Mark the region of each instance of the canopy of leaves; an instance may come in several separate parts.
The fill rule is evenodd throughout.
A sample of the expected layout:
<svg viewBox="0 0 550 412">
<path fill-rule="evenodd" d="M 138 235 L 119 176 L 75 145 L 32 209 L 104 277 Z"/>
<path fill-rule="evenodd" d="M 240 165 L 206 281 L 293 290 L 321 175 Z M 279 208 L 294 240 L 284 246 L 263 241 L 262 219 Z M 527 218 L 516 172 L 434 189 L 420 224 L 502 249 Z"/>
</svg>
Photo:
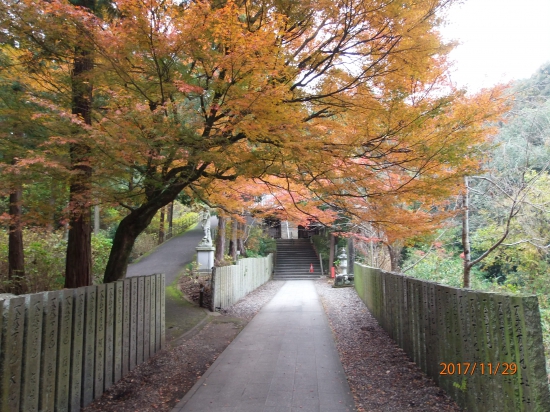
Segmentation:
<svg viewBox="0 0 550 412">
<path fill-rule="evenodd" d="M 130 213 L 120 230 L 136 238 L 158 210 L 184 190 L 216 205 L 237 211 L 244 198 L 268 194 L 288 218 L 300 220 L 313 216 L 327 225 L 341 212 L 356 222 L 368 222 L 384 232 L 388 242 L 432 229 L 446 216 L 446 199 L 459 190 L 458 177 L 477 168 L 487 133 L 484 122 L 495 119 L 505 108 L 498 88 L 469 98 L 446 81 L 446 56 L 452 45 L 443 43 L 437 30 L 440 10 L 452 2 L 443 0 L 389 2 L 377 0 L 316 1 L 251 1 L 196 2 L 116 0 L 96 15 L 65 1 L 5 0 L 0 5 L 0 31 L 5 38 L 4 46 L 16 49 L 11 63 L 3 67 L 2 77 L 22 69 L 28 75 L 23 89 L 43 111 L 32 119 L 52 131 L 36 153 L 27 151 L 19 165 L 38 164 L 66 168 L 66 147 L 74 138 L 89 148 L 98 198 L 123 205 Z M 94 85 L 94 109 L 92 126 L 70 113 L 72 64 L 77 51 L 93 44 L 95 67 L 80 80 Z"/>
</svg>

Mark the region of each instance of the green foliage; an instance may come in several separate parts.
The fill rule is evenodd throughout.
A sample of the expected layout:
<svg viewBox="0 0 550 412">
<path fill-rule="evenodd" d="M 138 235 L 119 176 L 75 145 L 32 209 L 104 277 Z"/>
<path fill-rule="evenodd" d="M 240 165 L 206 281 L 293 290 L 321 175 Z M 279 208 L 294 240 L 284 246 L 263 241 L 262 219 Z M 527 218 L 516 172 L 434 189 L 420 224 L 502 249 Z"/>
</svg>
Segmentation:
<svg viewBox="0 0 550 412">
<path fill-rule="evenodd" d="M 35 293 L 45 291 L 62 289 L 64 284 L 65 258 L 67 243 L 64 237 L 64 230 L 50 231 L 43 229 L 34 228 L 24 230 L 23 237 L 24 241 L 25 275 L 23 279 L 23 293 Z M 97 236 L 92 235 L 92 271 L 95 283 L 99 283 L 103 275 L 110 251 L 112 242 L 105 234 L 101 233 Z M 10 282 L 8 278 L 8 233 L 4 229 L 0 234 L 0 292 L 5 292 L 9 290 Z"/>
<path fill-rule="evenodd" d="M 134 244 L 132 251 L 130 255 L 130 263 L 135 261 L 142 256 L 146 254 L 158 246 L 158 233 L 148 233 L 144 230 L 137 238 Z"/>
<path fill-rule="evenodd" d="M 547 365 L 550 371 L 550 272 L 547 259 L 540 255 L 540 251 L 528 245 L 523 244 L 513 247 L 503 248 L 488 257 L 481 266 L 476 266 L 472 269 L 471 288 L 477 290 L 485 290 L 509 293 L 530 293 L 537 294 L 539 301 L 544 344 Z M 445 246 L 441 245 L 434 247 L 429 251 L 429 246 L 420 244 L 408 249 L 407 258 L 404 263 L 403 268 L 416 263 L 406 274 L 413 277 L 456 287 L 462 287 L 463 267 L 463 261 L 454 245 L 451 242 Z M 479 245 L 485 245 L 483 240 L 489 228 L 483 228 L 476 232 L 476 240 L 480 241 Z M 495 270 L 496 266 L 499 271 L 499 276 L 490 273 Z M 479 250 L 473 253 L 480 253 Z"/>
<path fill-rule="evenodd" d="M 199 218 L 199 214 L 195 212 L 188 212 L 183 214 L 179 217 L 173 219 L 173 237 L 184 232 L 190 228 L 194 227 L 198 222 Z"/>
<path fill-rule="evenodd" d="M 315 250 L 321 255 L 323 267 L 326 270 L 328 270 L 329 263 L 330 247 L 330 240 L 328 236 L 318 235 L 313 235 L 312 239 Z"/>
<path fill-rule="evenodd" d="M 25 276 L 23 289 L 28 293 L 33 293 L 48 290 L 53 290 L 62 289 L 64 282 L 66 242 L 63 238 L 63 231 L 47 232 L 49 231 L 34 229 L 36 230 L 25 230 L 23 235 L 24 243 L 25 267 Z"/>
<path fill-rule="evenodd" d="M 192 279 L 194 279 L 194 283 L 198 283 L 197 279 L 199 267 L 199 263 L 194 259 L 191 263 L 187 264 L 184 270 L 183 275 L 188 277 Z"/>
<path fill-rule="evenodd" d="M 110 252 L 112 245 L 112 241 L 105 233 L 101 232 L 97 235 L 92 235 L 91 243 L 92 247 L 92 274 L 95 284 L 102 283 L 103 275 L 107 264 Z"/>
<path fill-rule="evenodd" d="M 276 251 L 276 241 L 270 237 L 265 233 L 261 227 L 257 226 L 252 226 L 248 237 L 246 241 L 246 252 L 248 257 L 264 257 Z"/>
</svg>

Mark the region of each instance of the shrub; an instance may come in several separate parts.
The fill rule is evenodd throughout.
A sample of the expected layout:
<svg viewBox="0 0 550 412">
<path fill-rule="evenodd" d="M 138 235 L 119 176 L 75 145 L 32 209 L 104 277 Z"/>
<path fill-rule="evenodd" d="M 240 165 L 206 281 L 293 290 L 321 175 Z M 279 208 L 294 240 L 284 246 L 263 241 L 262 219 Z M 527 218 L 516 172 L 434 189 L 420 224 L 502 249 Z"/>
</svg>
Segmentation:
<svg viewBox="0 0 550 412">
<path fill-rule="evenodd" d="M 246 253 L 248 257 L 264 257 L 276 251 L 276 241 L 263 231 L 261 227 L 257 226 L 250 227 L 249 235 L 246 241 Z"/>
<path fill-rule="evenodd" d="M 23 238 L 24 242 L 25 276 L 22 282 L 23 293 L 35 293 L 45 291 L 62 289 L 64 285 L 65 262 L 67 242 L 64 238 L 64 230 L 52 231 L 40 228 L 24 229 Z M 92 237 L 92 272 L 95 283 L 100 283 L 107 263 L 112 243 L 104 233 Z M 0 231 L 0 292 L 8 292 L 12 282 L 8 277 L 8 231 Z"/>
<path fill-rule="evenodd" d="M 99 284 L 103 282 L 103 276 L 108 260 L 110 252 L 112 245 L 112 240 L 103 232 L 101 232 L 97 235 L 92 235 L 92 273 L 95 284 Z"/>
<path fill-rule="evenodd" d="M 24 244 L 25 270 L 25 275 L 22 281 L 22 287 L 23 293 L 34 293 L 49 290 L 53 290 L 62 289 L 64 282 L 66 242 L 63 238 L 63 230 L 52 232 L 42 229 L 25 229 L 23 234 Z M 0 234 L 0 291 L 7 292 L 10 288 L 12 282 L 8 277 L 8 232 L 3 230 Z"/>
<path fill-rule="evenodd" d="M 153 249 L 158 245 L 158 233 L 152 233 L 142 232 L 137 238 L 134 244 L 132 251 L 130 255 L 130 263 L 147 253 Z"/>
</svg>

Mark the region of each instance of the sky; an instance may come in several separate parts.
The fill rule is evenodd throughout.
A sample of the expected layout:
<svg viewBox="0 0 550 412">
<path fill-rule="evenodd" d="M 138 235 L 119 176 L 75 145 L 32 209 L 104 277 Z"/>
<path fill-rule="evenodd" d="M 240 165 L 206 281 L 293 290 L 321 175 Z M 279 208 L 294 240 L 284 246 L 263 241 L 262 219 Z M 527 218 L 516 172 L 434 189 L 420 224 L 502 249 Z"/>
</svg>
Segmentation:
<svg viewBox="0 0 550 412">
<path fill-rule="evenodd" d="M 467 87 L 470 92 L 474 92 L 484 87 L 489 87 L 499 83 L 506 83 L 512 80 L 527 78 L 536 72 L 539 67 L 550 60 L 550 0 L 466 0 L 465 3 L 452 6 L 447 16 L 448 24 L 441 29 L 444 39 L 456 39 L 461 43 L 449 56 L 455 63 L 455 70 L 450 77 L 459 87 Z"/>
</svg>

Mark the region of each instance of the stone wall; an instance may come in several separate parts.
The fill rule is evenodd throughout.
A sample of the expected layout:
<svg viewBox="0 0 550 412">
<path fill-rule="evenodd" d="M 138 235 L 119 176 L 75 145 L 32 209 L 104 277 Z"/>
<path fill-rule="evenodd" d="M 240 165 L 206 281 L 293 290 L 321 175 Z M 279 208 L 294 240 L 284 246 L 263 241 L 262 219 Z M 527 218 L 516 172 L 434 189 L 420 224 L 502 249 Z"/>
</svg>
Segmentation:
<svg viewBox="0 0 550 412">
<path fill-rule="evenodd" d="M 449 287 L 371 268 L 355 263 L 355 286 L 359 295 L 379 323 L 406 353 L 430 376 L 457 401 L 458 405 L 470 412 L 503 411 L 550 411 L 550 396 L 546 372 L 538 301 L 536 296 L 521 296 L 468 290 Z"/>
<path fill-rule="evenodd" d="M 102 395 L 104 391 L 138 365 L 160 350 L 164 344 L 164 274 L 135 277 L 108 284 L 27 295 L 0 301 L 1 312 L 0 321 L 0 412 L 25 411 L 77 411 Z"/>
<path fill-rule="evenodd" d="M 273 271 L 273 255 L 271 254 L 267 257 L 240 259 L 236 265 L 216 267 L 213 276 L 213 300 L 212 298 L 214 308 L 225 308 L 235 303 L 246 295 L 265 283 L 270 279 Z"/>
</svg>

